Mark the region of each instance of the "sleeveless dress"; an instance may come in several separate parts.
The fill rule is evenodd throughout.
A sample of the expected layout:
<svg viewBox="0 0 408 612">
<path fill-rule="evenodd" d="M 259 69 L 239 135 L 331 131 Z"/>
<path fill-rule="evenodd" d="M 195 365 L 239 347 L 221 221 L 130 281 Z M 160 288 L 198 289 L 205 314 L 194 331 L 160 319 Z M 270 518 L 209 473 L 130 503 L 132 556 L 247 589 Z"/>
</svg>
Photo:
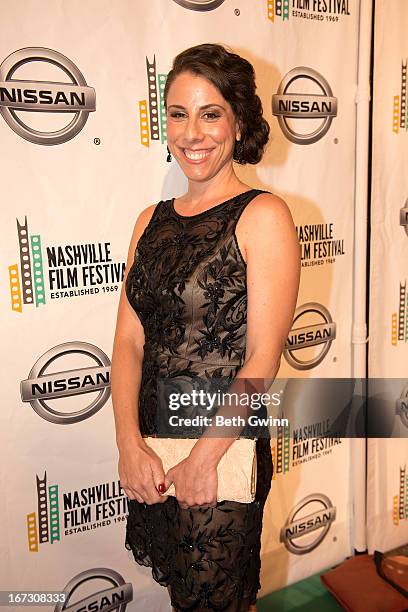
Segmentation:
<svg viewBox="0 0 408 612">
<path fill-rule="evenodd" d="M 251 189 L 196 215 L 182 216 L 174 210 L 174 198 L 157 203 L 149 223 L 138 242 L 133 263 L 126 280 L 126 292 L 128 300 L 142 322 L 145 340 L 139 401 L 139 425 L 143 437 L 157 432 L 157 377 L 190 377 L 235 376 L 245 362 L 247 305 L 246 266 L 236 239 L 235 228 L 244 207 L 263 190 Z M 129 499 L 125 546 L 140 565 L 151 567 L 154 581 L 171 588 L 171 605 L 179 612 L 210 610 L 230 612 L 246 612 L 249 605 L 255 603 L 259 587 L 261 534 L 264 505 L 271 486 L 273 471 L 269 431 L 256 441 L 257 481 L 255 501 L 247 504 L 229 501 L 218 502 L 215 508 L 181 509 L 175 496 L 169 496 L 166 502 L 149 505 Z"/>
</svg>

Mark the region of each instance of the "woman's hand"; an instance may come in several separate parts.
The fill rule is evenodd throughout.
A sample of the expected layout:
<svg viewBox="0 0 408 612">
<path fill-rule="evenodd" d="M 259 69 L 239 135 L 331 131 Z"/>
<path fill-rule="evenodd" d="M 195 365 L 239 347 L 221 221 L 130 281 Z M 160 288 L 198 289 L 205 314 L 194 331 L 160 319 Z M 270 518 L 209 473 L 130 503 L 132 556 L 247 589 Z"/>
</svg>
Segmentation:
<svg viewBox="0 0 408 612">
<path fill-rule="evenodd" d="M 195 457 L 190 455 L 179 463 L 171 468 L 167 473 L 164 482 L 166 491 L 173 482 L 175 484 L 176 496 L 181 508 L 215 507 L 217 502 L 217 493 L 218 481 L 217 468 L 215 464 L 199 460 Z"/>
<path fill-rule="evenodd" d="M 168 496 L 158 494 L 157 486 L 165 481 L 165 477 L 162 462 L 159 456 L 145 443 L 143 439 L 138 439 L 121 446 L 119 450 L 119 458 L 118 469 L 121 486 L 124 490 L 129 499 L 135 499 L 139 502 L 149 504 L 162 503 L 166 501 Z"/>
</svg>

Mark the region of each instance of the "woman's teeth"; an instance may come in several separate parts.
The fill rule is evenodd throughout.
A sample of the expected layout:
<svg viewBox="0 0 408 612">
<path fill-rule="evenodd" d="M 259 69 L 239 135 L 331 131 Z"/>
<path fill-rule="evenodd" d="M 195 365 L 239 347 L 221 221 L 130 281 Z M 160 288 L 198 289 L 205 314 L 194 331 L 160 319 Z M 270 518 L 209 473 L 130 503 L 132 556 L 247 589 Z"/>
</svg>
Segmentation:
<svg viewBox="0 0 408 612">
<path fill-rule="evenodd" d="M 209 155 L 211 151 L 204 151 L 206 150 L 200 151 L 190 151 L 186 149 L 184 149 L 184 153 L 187 158 L 193 160 L 199 160 L 203 159 Z"/>
</svg>

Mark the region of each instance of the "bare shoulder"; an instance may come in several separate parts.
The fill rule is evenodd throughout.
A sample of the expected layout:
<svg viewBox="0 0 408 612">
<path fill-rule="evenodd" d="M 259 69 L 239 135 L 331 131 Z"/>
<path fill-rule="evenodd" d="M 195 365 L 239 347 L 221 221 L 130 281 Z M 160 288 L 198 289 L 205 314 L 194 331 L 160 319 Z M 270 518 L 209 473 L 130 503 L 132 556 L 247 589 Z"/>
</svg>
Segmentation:
<svg viewBox="0 0 408 612">
<path fill-rule="evenodd" d="M 142 234 L 148 225 L 153 215 L 155 210 L 159 203 L 153 204 L 148 206 L 141 211 L 136 219 L 133 232 L 132 238 L 132 242 L 138 239 Z"/>
<path fill-rule="evenodd" d="M 158 205 L 158 203 L 156 203 L 148 206 L 142 210 L 137 218 L 136 223 L 140 225 L 144 230 L 146 226 L 147 226 L 151 219 L 155 210 Z"/>
<path fill-rule="evenodd" d="M 251 200 L 245 208 L 241 216 L 242 224 L 240 225 L 260 225 L 286 221 L 284 220 L 292 220 L 292 216 L 288 204 L 278 195 L 271 193 L 261 193 Z"/>
<path fill-rule="evenodd" d="M 241 250 L 245 255 L 245 261 L 247 261 L 248 255 L 251 251 L 259 251 L 272 244 L 276 245 L 289 240 L 297 248 L 296 244 L 297 240 L 295 227 L 290 209 L 285 200 L 275 194 L 269 193 L 261 193 L 251 200 L 244 209 L 238 221 L 236 228 L 236 235 Z"/>
</svg>

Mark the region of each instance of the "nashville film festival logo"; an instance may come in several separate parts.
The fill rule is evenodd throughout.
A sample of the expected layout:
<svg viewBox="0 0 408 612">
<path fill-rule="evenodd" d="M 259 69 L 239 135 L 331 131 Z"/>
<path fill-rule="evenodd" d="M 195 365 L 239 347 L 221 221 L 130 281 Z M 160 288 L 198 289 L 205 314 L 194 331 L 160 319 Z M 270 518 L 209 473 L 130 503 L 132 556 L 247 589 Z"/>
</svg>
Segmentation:
<svg viewBox="0 0 408 612">
<path fill-rule="evenodd" d="M 82 572 L 73 577 L 66 585 L 63 590 L 65 597 L 64 603 L 58 603 L 53 612 L 62 612 L 65 610 L 71 612 L 108 612 L 114 610 L 118 612 L 125 612 L 127 606 L 133 599 L 133 588 L 131 583 L 126 583 L 122 576 L 117 572 L 109 568 L 93 568 Z M 107 586 L 101 589 L 101 583 Z"/>
<path fill-rule="evenodd" d="M 9 266 L 9 282 L 12 311 L 21 313 L 24 306 L 34 305 L 38 307 L 45 304 L 47 299 L 51 300 L 118 291 L 119 285 L 123 280 L 126 262 L 116 262 L 112 260 L 110 242 L 98 243 L 59 245 L 43 247 L 41 234 L 29 234 L 27 216 L 23 223 L 17 222 L 20 268 L 16 262 Z"/>
<path fill-rule="evenodd" d="M 75 535 L 120 523 L 125 520 L 128 512 L 128 499 L 120 485 L 120 480 L 102 483 L 76 490 L 62 492 L 59 483 L 48 484 L 46 471 L 43 477 L 36 476 L 37 509 L 26 515 L 26 523 L 28 548 L 30 552 L 38 552 L 41 545 L 59 543 L 64 536 Z"/>
<path fill-rule="evenodd" d="M 95 90 L 87 84 L 83 75 L 76 65 L 64 55 L 54 50 L 42 47 L 26 47 L 18 50 L 10 54 L 0 66 L 0 112 L 11 129 L 21 137 L 30 142 L 41 145 L 55 145 L 64 143 L 73 138 L 82 130 L 90 113 L 96 109 Z M 34 128 L 24 122 L 27 114 L 39 112 L 48 113 L 69 113 L 74 115 L 63 128 L 56 131 L 41 131 Z M 24 80 L 12 78 L 18 69 L 25 64 L 40 62 L 49 64 L 60 69 L 61 73 L 61 81 L 56 82 L 39 80 L 33 66 L 33 80 Z M 67 75 L 71 82 L 61 82 Z M 24 111 L 24 121 L 21 116 L 18 111 Z"/>
<path fill-rule="evenodd" d="M 342 438 L 327 434 L 330 430 L 329 419 L 325 421 L 315 422 L 293 430 L 292 437 L 290 431 L 290 426 L 278 426 L 276 429 L 275 443 L 271 445 L 272 457 L 274 468 L 273 479 L 276 479 L 277 474 L 285 474 L 289 472 L 291 468 L 310 461 L 319 459 L 323 456 L 331 454 L 334 447 L 341 443 Z M 293 439 L 293 443 L 291 446 L 291 439 Z"/>
<path fill-rule="evenodd" d="M 280 532 L 280 541 L 286 548 L 290 552 L 297 555 L 306 554 L 317 548 L 326 537 L 336 517 L 336 509 L 330 500 L 327 495 L 315 493 L 307 496 L 303 499 L 293 508 Z"/>
<path fill-rule="evenodd" d="M 164 73 L 157 73 L 156 68 L 156 59 L 154 55 L 152 63 L 146 56 L 146 76 L 148 95 L 148 99 L 139 100 L 139 119 L 141 144 L 146 147 L 150 147 L 150 141 L 160 141 L 163 145 L 167 140 L 167 130 L 166 115 L 163 96 L 167 75 Z"/>
<path fill-rule="evenodd" d="M 408 519 L 408 475 L 406 472 L 406 465 L 399 467 L 399 494 L 394 496 L 393 497 L 393 525 L 398 526 L 400 522 Z"/>
<path fill-rule="evenodd" d="M 401 61 L 400 91 L 398 94 L 393 96 L 393 110 L 392 125 L 393 131 L 396 135 L 401 132 L 405 133 L 408 129 L 408 119 L 407 96 L 407 57 Z"/>
<path fill-rule="evenodd" d="M 313 459 L 318 459 L 323 456 L 331 454 L 334 447 L 342 443 L 341 437 L 330 435 L 330 425 L 329 418 L 325 421 L 318 422 L 294 429 L 293 434 L 292 459 L 292 465 L 295 466 L 308 462 Z"/>
<path fill-rule="evenodd" d="M 337 99 L 333 95 L 330 85 L 322 75 L 312 68 L 301 66 L 293 69 L 284 77 L 279 86 L 277 93 L 272 96 L 272 113 L 277 117 L 280 128 L 288 140 L 296 144 L 308 145 L 317 142 L 327 133 L 333 120 L 337 115 Z M 300 85 L 304 79 L 316 86 L 323 93 L 300 93 L 304 88 Z M 308 119 L 306 132 L 302 132 L 299 128 L 301 123 Z M 309 126 L 311 122 L 319 121 L 315 129 L 310 130 Z M 290 88 L 296 83 L 295 92 Z M 295 127 L 291 126 L 294 121 Z"/>
<path fill-rule="evenodd" d="M 334 237 L 334 223 L 327 223 L 323 224 L 307 224 L 296 227 L 297 236 L 301 247 L 301 253 L 302 267 L 311 267 L 319 265 L 330 264 L 335 263 L 336 258 L 345 254 L 344 245 L 344 238 L 338 239 Z"/>
<path fill-rule="evenodd" d="M 92 416 L 102 408 L 110 397 L 110 361 L 107 355 L 99 348 L 89 343 L 76 341 L 61 344 L 52 348 L 45 353 L 36 361 L 29 374 L 27 379 L 22 381 L 20 387 L 22 402 L 29 402 L 36 413 L 44 419 L 52 423 L 66 425 L 80 422 Z M 55 364 L 60 359 L 72 356 L 76 358 L 83 356 L 90 359 L 92 365 L 84 368 L 71 368 L 63 371 Z M 92 392 L 97 395 L 90 398 L 83 408 L 78 409 L 75 400 L 75 410 L 71 411 L 67 408 L 67 398 L 85 395 L 87 399 Z M 57 410 L 52 402 L 60 403 L 62 398 L 65 410 Z M 49 371 L 50 367 L 57 367 L 57 371 Z"/>
<path fill-rule="evenodd" d="M 328 22 L 332 23 L 339 22 L 342 16 L 350 16 L 349 5 L 349 0 L 266 0 L 268 19 L 273 22 L 278 18 L 285 22 L 291 17 L 313 20 L 315 22 Z"/>
<path fill-rule="evenodd" d="M 282 399 L 280 416 L 284 416 L 291 425 L 277 426 L 273 436 L 272 453 L 274 469 L 274 478 L 279 474 L 286 474 L 294 467 L 311 461 L 322 460 L 333 452 L 342 442 L 338 426 L 338 418 L 350 401 L 348 385 L 333 383 L 327 378 L 324 385 L 322 379 L 295 379 L 287 379 Z"/>
<path fill-rule="evenodd" d="M 405 278 L 404 282 L 400 281 L 399 286 L 398 307 L 398 311 L 391 314 L 391 342 L 392 346 L 396 346 L 400 343 L 407 343 L 408 339 L 408 300 L 407 283 Z"/>
</svg>

